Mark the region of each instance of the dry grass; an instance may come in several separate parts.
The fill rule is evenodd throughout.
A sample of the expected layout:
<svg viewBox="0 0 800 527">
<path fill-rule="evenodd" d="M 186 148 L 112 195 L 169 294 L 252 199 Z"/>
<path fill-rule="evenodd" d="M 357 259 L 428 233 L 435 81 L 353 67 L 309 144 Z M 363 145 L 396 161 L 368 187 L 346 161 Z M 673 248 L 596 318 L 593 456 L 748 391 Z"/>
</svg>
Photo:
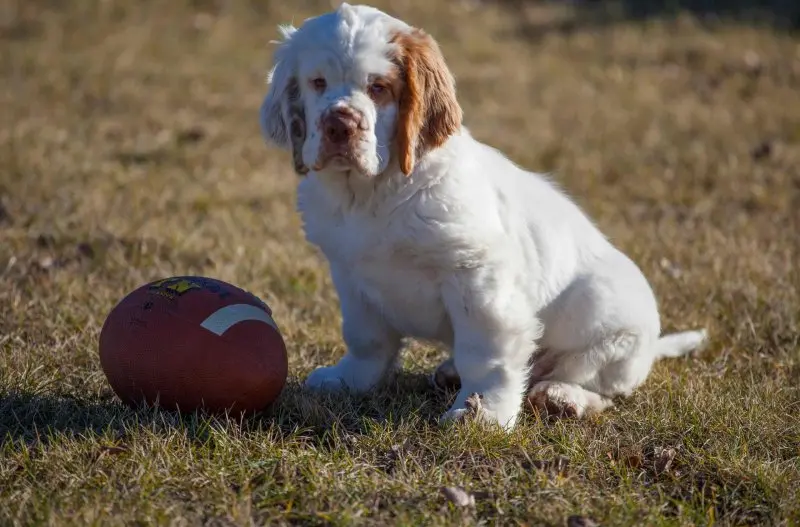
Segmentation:
<svg viewBox="0 0 800 527">
<path fill-rule="evenodd" d="M 312 367 L 335 360 L 342 353 L 336 300 L 323 260 L 303 241 L 293 203 L 295 180 L 287 155 L 263 146 L 256 119 L 276 25 L 328 9 L 327 2 L 144 1 L 140 2 L 12 0 L 0 8 L 0 101 L 4 125 L 0 131 L 0 524 L 454 524 L 465 523 L 563 525 L 570 514 L 586 514 L 607 525 L 794 524 L 800 520 L 800 269 L 800 40 L 766 27 L 721 23 L 707 27 L 688 17 L 557 29 L 571 16 L 567 7 L 446 1 L 385 0 L 377 3 L 437 36 L 458 79 L 467 122 L 474 132 L 531 169 L 552 171 L 609 235 L 643 267 L 660 297 L 666 329 L 706 325 L 714 342 L 704 357 L 661 362 L 636 396 L 591 421 L 547 423 L 530 416 L 508 437 L 470 428 L 440 429 L 431 423 L 448 401 L 428 388 L 423 376 L 443 353 L 415 345 L 398 384 L 384 387 L 373 397 L 327 399 L 302 393 L 296 385 Z M 105 315 L 122 295 L 146 280 L 186 272 L 218 277 L 250 289 L 273 306 L 290 350 L 290 384 L 277 406 L 256 419 L 240 422 L 125 410 L 111 394 L 97 360 L 97 336 Z M 459 484 L 477 496 L 473 509 L 448 506 L 440 487 Z M 674 461 L 664 470 L 662 449 L 674 449 Z"/>
</svg>

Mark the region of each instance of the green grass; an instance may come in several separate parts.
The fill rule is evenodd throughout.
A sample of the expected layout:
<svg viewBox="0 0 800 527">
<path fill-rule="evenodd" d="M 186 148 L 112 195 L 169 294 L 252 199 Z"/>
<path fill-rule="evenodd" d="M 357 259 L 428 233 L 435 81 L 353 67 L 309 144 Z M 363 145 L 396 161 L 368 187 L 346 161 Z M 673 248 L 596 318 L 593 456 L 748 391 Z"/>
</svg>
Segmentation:
<svg viewBox="0 0 800 527">
<path fill-rule="evenodd" d="M 467 424 L 440 427 L 434 422 L 453 396 L 432 391 L 425 378 L 445 352 L 412 342 L 400 377 L 366 397 L 305 394 L 298 385 L 309 371 L 342 355 L 337 302 L 323 258 L 304 242 L 294 207 L 295 178 L 287 155 L 264 145 L 256 121 L 277 24 L 328 10 L 329 2 L 58 2 L 18 0 L 0 12 L 0 102 L 5 124 L 0 130 L 0 525 L 492 524 L 565 525 L 569 515 L 586 515 L 605 525 L 797 525 L 800 516 L 800 39 L 767 27 L 720 21 L 709 26 L 687 16 L 555 29 L 574 16 L 569 7 L 457 2 L 376 2 L 436 36 L 456 76 L 468 127 L 526 167 L 549 172 L 582 204 L 609 236 L 641 265 L 658 294 L 666 329 L 707 326 L 713 343 L 702 356 L 661 362 L 634 396 L 596 418 L 548 423 L 528 414 L 509 436 Z M 114 397 L 99 366 L 96 341 L 105 315 L 123 295 L 148 280 L 188 272 L 212 276 L 243 286 L 271 304 L 290 354 L 290 383 L 274 408 L 245 421 L 127 409 Z M 474 508 L 449 505 L 440 489 L 460 485 L 477 498 Z M 675 449 L 673 462 L 663 471 L 662 449 Z"/>
</svg>

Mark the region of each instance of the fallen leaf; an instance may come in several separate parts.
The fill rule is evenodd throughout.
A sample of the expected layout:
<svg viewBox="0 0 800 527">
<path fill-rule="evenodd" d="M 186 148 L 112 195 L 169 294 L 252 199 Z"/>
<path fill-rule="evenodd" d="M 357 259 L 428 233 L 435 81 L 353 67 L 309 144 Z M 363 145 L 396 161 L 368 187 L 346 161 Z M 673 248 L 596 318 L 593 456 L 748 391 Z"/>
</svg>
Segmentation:
<svg viewBox="0 0 800 527">
<path fill-rule="evenodd" d="M 43 270 L 47 270 L 53 267 L 55 262 L 55 260 L 50 256 L 46 256 L 42 258 L 37 262 L 38 267 Z"/>
<path fill-rule="evenodd" d="M 770 156 L 773 150 L 772 145 L 769 141 L 764 141 L 751 150 L 751 155 L 754 160 L 760 160 L 766 158 Z"/>
<path fill-rule="evenodd" d="M 642 454 L 639 448 L 630 446 L 623 446 L 607 454 L 608 457 L 613 465 L 618 463 L 621 466 L 637 469 L 641 467 L 644 461 Z"/>
<path fill-rule="evenodd" d="M 475 506 L 475 497 L 467 492 L 461 487 L 443 487 L 442 491 L 446 498 L 456 506 L 459 507 Z"/>
<path fill-rule="evenodd" d="M 94 453 L 93 460 L 95 462 L 101 459 L 106 456 L 115 456 L 123 454 L 129 452 L 129 448 L 122 446 L 105 445 L 100 447 L 98 452 Z"/>
<path fill-rule="evenodd" d="M 669 469 L 676 455 L 675 449 L 671 448 L 659 448 L 661 447 L 655 449 L 655 469 L 657 474 L 663 473 Z"/>
<path fill-rule="evenodd" d="M 567 522 L 567 527 L 598 527 L 599 524 L 589 517 L 577 515 L 573 515 L 568 517 Z"/>
<path fill-rule="evenodd" d="M 625 458 L 625 462 L 628 467 L 636 469 L 641 467 L 643 460 L 642 456 L 639 454 L 630 454 Z"/>
<path fill-rule="evenodd" d="M 178 143 L 182 145 L 185 144 L 197 143 L 204 139 L 207 133 L 202 129 L 198 127 L 194 127 L 182 131 L 178 133 L 176 139 Z"/>
<path fill-rule="evenodd" d="M 91 244 L 87 242 L 82 242 L 77 245 L 77 250 L 79 254 L 86 258 L 90 259 L 95 256 L 95 251 Z"/>
<path fill-rule="evenodd" d="M 129 452 L 129 448 L 122 446 L 103 446 L 101 449 L 101 453 L 109 455 L 117 455 Z"/>
<path fill-rule="evenodd" d="M 671 262 L 667 258 L 662 258 L 659 263 L 662 269 L 668 273 L 673 279 L 679 279 L 682 274 L 681 268 Z"/>
</svg>

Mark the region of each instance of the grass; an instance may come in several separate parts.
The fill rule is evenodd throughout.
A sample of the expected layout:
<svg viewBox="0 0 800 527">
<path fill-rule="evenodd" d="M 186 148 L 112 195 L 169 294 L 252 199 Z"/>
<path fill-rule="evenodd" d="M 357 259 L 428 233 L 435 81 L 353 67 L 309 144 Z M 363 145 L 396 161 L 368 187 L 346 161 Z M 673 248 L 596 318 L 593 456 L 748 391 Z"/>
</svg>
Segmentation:
<svg viewBox="0 0 800 527">
<path fill-rule="evenodd" d="M 424 379 L 444 351 L 411 343 L 401 378 L 366 397 L 324 397 L 303 393 L 298 384 L 313 367 L 332 362 L 343 354 L 336 298 L 323 260 L 303 239 L 293 202 L 296 180 L 287 155 L 264 146 L 256 121 L 277 24 L 318 13 L 330 3 L 219 1 L 65 2 L 12 0 L 0 13 L 0 96 L 4 124 L 0 132 L 0 525 L 500 524 L 565 525 L 569 515 L 585 515 L 605 525 L 797 525 L 800 515 L 800 39 L 767 26 L 721 21 L 706 23 L 690 16 L 574 26 L 566 24 L 580 7 L 541 4 L 387 0 L 376 3 L 437 36 L 457 78 L 468 127 L 526 167 L 553 173 L 613 240 L 641 265 L 659 296 L 666 329 L 708 326 L 713 343 L 702 356 L 661 362 L 635 396 L 597 417 L 583 421 L 544 422 L 529 414 L 509 436 L 466 425 L 440 428 L 432 420 L 448 406 L 448 397 L 431 390 Z M 271 304 L 291 354 L 289 384 L 275 407 L 248 421 L 127 409 L 113 396 L 98 363 L 97 338 L 105 315 L 123 295 L 149 279 L 191 273 L 214 276 L 249 289 Z M 460 485 L 477 498 L 474 508 L 449 505 L 440 488 Z M 665 449 L 675 457 L 665 468 Z"/>
</svg>

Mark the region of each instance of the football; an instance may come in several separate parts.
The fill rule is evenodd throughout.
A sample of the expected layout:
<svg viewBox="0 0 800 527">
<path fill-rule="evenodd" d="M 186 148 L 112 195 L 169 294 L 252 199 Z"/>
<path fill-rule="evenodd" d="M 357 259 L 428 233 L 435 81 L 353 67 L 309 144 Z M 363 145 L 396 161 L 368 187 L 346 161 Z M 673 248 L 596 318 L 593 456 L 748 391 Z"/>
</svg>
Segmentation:
<svg viewBox="0 0 800 527">
<path fill-rule="evenodd" d="M 101 366 L 112 388 L 122 401 L 131 406 L 147 405 L 186 412 L 202 410 L 214 413 L 229 412 L 250 413 L 264 409 L 277 398 L 286 383 L 288 364 L 285 343 L 268 307 L 261 299 L 229 283 L 207 277 L 177 276 L 146 284 L 128 294 L 112 309 L 102 327 L 99 339 L 99 354 Z"/>
</svg>

